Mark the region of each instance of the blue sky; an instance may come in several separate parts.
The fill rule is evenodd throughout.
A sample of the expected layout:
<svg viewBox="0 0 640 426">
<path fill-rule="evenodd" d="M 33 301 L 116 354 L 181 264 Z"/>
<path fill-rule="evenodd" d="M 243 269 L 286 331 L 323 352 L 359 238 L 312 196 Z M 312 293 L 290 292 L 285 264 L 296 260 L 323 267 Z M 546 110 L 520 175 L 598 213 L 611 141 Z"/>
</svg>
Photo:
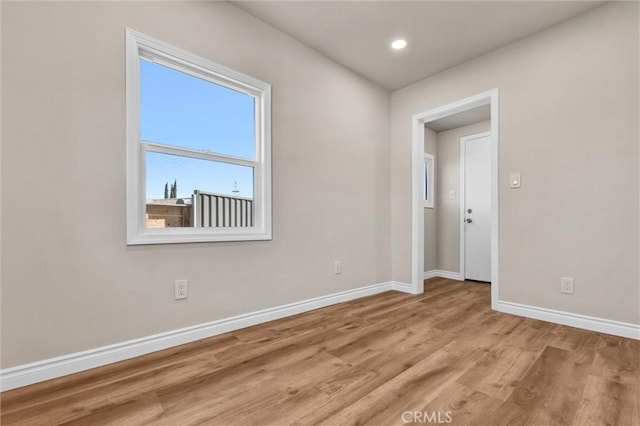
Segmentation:
<svg viewBox="0 0 640 426">
<path fill-rule="evenodd" d="M 142 59 L 140 63 L 141 82 L 140 105 L 141 139 L 146 141 L 215 152 L 250 159 L 254 159 L 254 98 L 250 96 Z M 147 198 L 163 198 L 165 182 L 171 184 L 177 179 L 178 197 L 189 197 L 196 189 L 233 195 L 232 191 L 236 181 L 240 196 L 253 198 L 253 168 L 157 153 L 147 153 Z"/>
</svg>

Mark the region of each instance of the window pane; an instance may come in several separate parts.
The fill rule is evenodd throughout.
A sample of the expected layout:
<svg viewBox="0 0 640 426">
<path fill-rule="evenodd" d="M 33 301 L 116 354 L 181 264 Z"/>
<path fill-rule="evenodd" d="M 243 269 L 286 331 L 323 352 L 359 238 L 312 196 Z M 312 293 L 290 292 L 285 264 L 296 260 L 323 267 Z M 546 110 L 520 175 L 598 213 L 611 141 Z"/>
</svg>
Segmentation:
<svg viewBox="0 0 640 426">
<path fill-rule="evenodd" d="M 254 159 L 254 137 L 255 133 L 254 108 L 255 100 L 253 96 L 248 95 L 140 58 L 140 136 L 142 140 L 195 149 L 203 150 L 250 159 Z"/>
<path fill-rule="evenodd" d="M 180 227 L 244 227 L 253 225 L 253 168 L 249 167 L 147 151 L 146 162 L 146 209 L 148 228 Z"/>
<path fill-rule="evenodd" d="M 424 172 L 424 197 L 423 197 L 425 201 L 428 200 L 429 190 L 429 178 L 428 161 L 424 161 L 423 174 Z"/>
</svg>

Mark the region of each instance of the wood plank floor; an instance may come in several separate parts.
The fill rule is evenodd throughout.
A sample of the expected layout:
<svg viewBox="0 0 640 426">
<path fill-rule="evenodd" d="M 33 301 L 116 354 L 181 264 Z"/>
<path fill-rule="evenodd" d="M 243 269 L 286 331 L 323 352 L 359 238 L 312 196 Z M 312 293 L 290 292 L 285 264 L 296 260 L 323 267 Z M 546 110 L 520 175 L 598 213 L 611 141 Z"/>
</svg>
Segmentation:
<svg viewBox="0 0 640 426">
<path fill-rule="evenodd" d="M 271 425 L 346 424 L 399 425 L 410 423 L 447 423 L 459 425 L 639 425 L 640 342 L 490 311 L 490 285 L 435 279 L 425 281 L 425 294 L 414 296 L 393 291 L 279 320 L 47 382 L 6 392 L 1 395 L 1 425 L 69 424 L 78 425 L 196 425 Z"/>
</svg>

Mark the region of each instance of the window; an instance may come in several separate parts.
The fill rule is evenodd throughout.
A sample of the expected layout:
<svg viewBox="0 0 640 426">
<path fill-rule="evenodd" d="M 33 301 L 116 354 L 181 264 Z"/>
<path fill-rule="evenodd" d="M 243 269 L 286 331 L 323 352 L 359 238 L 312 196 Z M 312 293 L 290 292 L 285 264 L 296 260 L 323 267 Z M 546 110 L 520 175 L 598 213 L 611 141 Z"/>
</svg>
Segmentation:
<svg viewBox="0 0 640 426">
<path fill-rule="evenodd" d="M 424 156 L 423 171 L 423 183 L 424 181 L 423 193 L 424 207 L 429 208 L 434 208 L 435 191 L 434 178 L 434 156 L 425 152 Z"/>
<path fill-rule="evenodd" d="M 270 85 L 131 30 L 127 30 L 127 244 L 181 243 L 188 242 L 258 240 L 271 239 Z"/>
</svg>

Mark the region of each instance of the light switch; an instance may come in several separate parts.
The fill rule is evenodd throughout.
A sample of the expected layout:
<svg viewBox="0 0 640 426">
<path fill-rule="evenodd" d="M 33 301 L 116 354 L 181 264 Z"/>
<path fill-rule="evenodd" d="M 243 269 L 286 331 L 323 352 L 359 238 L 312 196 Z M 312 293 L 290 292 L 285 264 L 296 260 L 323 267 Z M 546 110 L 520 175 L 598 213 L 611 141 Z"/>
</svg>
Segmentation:
<svg viewBox="0 0 640 426">
<path fill-rule="evenodd" d="M 519 173 L 514 173 L 510 175 L 510 188 L 520 188 L 521 186 L 521 178 Z"/>
<path fill-rule="evenodd" d="M 455 200 L 456 198 L 456 191 L 454 190 L 449 190 L 449 199 L 451 200 Z"/>
</svg>

